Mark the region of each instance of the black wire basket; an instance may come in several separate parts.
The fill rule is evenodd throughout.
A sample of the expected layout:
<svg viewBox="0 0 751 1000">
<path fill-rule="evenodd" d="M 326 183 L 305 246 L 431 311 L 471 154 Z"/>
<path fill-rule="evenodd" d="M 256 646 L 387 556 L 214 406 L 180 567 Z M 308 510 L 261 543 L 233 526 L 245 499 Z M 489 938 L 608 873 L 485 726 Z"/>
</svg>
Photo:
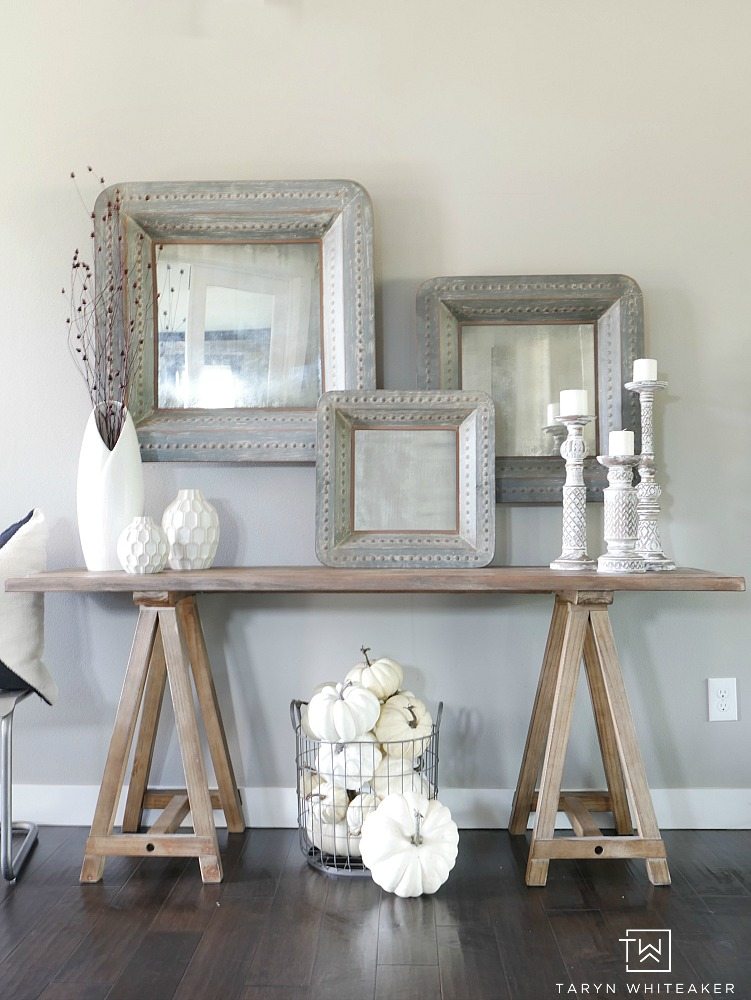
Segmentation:
<svg viewBox="0 0 751 1000">
<path fill-rule="evenodd" d="M 295 732 L 299 842 L 302 853 L 312 867 L 334 876 L 369 876 L 369 870 L 362 862 L 359 845 L 363 822 L 385 796 L 391 793 L 418 792 L 433 800 L 438 794 L 438 745 L 443 703 L 439 702 L 429 734 L 410 740 L 379 743 L 372 738 L 349 742 L 330 743 L 314 738 L 305 728 L 306 701 L 293 700 L 290 706 L 291 721 Z"/>
</svg>

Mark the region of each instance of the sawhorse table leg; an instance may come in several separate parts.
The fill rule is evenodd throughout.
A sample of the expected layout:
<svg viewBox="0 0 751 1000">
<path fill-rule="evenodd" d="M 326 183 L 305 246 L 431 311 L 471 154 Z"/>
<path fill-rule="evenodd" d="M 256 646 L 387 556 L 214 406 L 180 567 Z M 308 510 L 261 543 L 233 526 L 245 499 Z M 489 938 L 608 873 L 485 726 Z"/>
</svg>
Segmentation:
<svg viewBox="0 0 751 1000">
<path fill-rule="evenodd" d="M 545 886 L 550 859 L 645 858 L 651 883 L 666 886 L 670 880 L 664 844 L 658 828 L 616 650 L 608 610 L 613 594 L 579 592 L 557 595 L 509 825 L 510 834 L 524 834 L 532 811 L 536 812 L 526 875 L 527 885 Z M 607 792 L 568 792 L 560 790 L 577 684 L 583 658 L 608 788 Z M 616 836 L 604 836 L 591 814 L 612 811 L 616 826 Z M 557 811 L 565 811 L 573 828 L 574 836 L 554 837 Z"/>
<path fill-rule="evenodd" d="M 80 882 L 97 882 L 102 878 L 106 856 L 178 856 L 198 858 L 203 882 L 221 882 L 222 869 L 212 809 L 222 808 L 230 832 L 243 832 L 245 824 L 194 595 L 168 594 L 133 595 L 140 611 L 91 830 L 86 846 Z M 171 696 L 186 782 L 185 789 L 147 789 L 159 717 L 167 682 Z M 140 712 L 141 716 L 121 833 L 114 833 L 115 815 Z M 219 789 L 210 791 L 200 741 L 199 717 L 203 722 Z M 144 809 L 163 810 L 146 833 L 138 833 Z M 176 833 L 188 813 L 192 815 L 194 834 Z M 194 684 L 200 711 L 194 704 Z"/>
</svg>

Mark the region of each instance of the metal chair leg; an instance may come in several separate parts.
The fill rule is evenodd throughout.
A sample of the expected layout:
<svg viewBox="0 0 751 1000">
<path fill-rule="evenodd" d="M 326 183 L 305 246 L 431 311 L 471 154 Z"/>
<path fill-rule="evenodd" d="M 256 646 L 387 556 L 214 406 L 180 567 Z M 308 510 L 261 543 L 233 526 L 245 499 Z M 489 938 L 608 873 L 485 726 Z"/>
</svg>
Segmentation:
<svg viewBox="0 0 751 1000">
<path fill-rule="evenodd" d="M 38 837 L 38 828 L 36 824 L 20 821 L 13 823 L 12 818 L 12 728 L 15 704 L 8 713 L 2 717 L 0 724 L 0 864 L 3 878 L 11 883 L 15 881 Z M 13 833 L 26 834 L 22 843 L 14 856 L 12 848 Z"/>
</svg>

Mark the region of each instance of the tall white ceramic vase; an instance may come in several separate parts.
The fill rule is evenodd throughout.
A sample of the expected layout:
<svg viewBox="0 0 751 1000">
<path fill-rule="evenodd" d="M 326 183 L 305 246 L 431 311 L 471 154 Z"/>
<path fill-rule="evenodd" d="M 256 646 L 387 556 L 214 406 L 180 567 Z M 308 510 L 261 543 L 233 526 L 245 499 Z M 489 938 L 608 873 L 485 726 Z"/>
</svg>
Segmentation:
<svg viewBox="0 0 751 1000">
<path fill-rule="evenodd" d="M 118 538 L 126 526 L 144 511 L 144 491 L 143 474 L 137 435 L 131 415 L 127 413 L 119 438 L 111 452 L 100 436 L 93 410 L 85 427 L 79 460 L 77 486 L 77 509 L 79 532 L 86 568 L 92 571 L 117 570 L 121 568 L 117 552 Z"/>
</svg>

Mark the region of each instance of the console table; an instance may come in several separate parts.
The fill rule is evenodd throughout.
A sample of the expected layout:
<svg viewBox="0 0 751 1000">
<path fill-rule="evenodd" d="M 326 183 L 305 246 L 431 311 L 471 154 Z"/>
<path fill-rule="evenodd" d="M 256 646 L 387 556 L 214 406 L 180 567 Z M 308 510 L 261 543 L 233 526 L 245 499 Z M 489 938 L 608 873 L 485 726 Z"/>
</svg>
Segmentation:
<svg viewBox="0 0 751 1000">
<path fill-rule="evenodd" d="M 644 858 L 651 883 L 664 886 L 670 879 L 665 849 L 656 820 L 609 619 L 609 608 L 617 591 L 744 591 L 744 578 L 693 569 L 635 575 L 559 572 L 537 567 L 436 570 L 351 570 L 316 567 L 272 567 L 268 568 L 230 568 L 136 576 L 120 572 L 54 571 L 6 581 L 8 591 L 47 592 L 123 592 L 132 594 L 139 613 L 90 835 L 87 841 L 80 881 L 95 882 L 102 878 L 105 858 L 111 855 L 178 855 L 198 858 L 204 882 L 221 882 L 222 868 L 212 810 L 222 808 L 230 832 L 241 832 L 245 825 L 198 613 L 196 594 L 213 592 L 286 593 L 503 593 L 554 595 L 553 613 L 509 825 L 510 834 L 525 834 L 530 814 L 536 812 L 526 876 L 527 885 L 545 885 L 551 858 Z M 603 792 L 560 790 L 577 681 L 583 659 L 608 786 Z M 148 789 L 156 729 L 168 679 L 186 781 L 185 789 Z M 115 813 L 134 738 L 136 745 L 121 833 L 114 832 Z M 199 735 L 202 719 L 219 788 L 209 790 Z M 574 836 L 554 836 L 555 817 L 560 808 L 570 818 Z M 592 814 L 612 812 L 618 832 L 604 836 Z M 163 810 L 147 832 L 139 832 L 144 808 Z M 187 813 L 192 815 L 194 834 L 176 833 Z"/>
</svg>

